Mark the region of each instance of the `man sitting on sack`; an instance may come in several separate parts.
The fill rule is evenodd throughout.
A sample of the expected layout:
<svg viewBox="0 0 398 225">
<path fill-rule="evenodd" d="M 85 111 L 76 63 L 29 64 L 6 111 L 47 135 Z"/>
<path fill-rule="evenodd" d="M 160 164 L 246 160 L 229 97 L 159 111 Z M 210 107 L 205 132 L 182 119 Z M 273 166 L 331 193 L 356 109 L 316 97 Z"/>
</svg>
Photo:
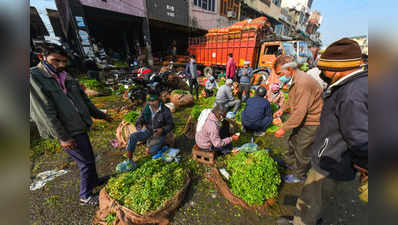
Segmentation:
<svg viewBox="0 0 398 225">
<path fill-rule="evenodd" d="M 222 132 L 223 128 L 223 122 L 227 112 L 227 108 L 221 105 L 217 104 L 213 109 L 204 109 L 198 119 L 195 138 L 196 144 L 201 150 L 206 151 L 211 151 L 220 152 L 224 154 L 231 152 L 233 148 L 231 142 L 239 140 L 239 136 L 235 135 L 231 137 L 224 137 L 228 132 Z M 228 127 L 229 130 L 229 124 Z"/>
<path fill-rule="evenodd" d="M 169 109 L 160 101 L 160 97 L 154 93 L 149 95 L 148 102 L 143 109 L 140 115 L 135 124 L 137 132 L 131 134 L 129 138 L 128 145 L 126 149 L 128 152 L 128 160 L 132 162 L 132 155 L 135 150 L 137 142 L 147 141 L 147 153 L 154 154 L 161 149 L 168 133 L 170 133 L 174 128 L 174 124 L 172 115 Z"/>
</svg>

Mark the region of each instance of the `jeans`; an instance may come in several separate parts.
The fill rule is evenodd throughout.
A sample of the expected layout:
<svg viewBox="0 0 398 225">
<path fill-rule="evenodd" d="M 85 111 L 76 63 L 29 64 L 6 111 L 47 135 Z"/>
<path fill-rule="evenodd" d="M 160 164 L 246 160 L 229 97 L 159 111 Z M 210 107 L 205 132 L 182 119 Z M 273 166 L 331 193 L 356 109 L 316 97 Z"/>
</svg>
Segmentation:
<svg viewBox="0 0 398 225">
<path fill-rule="evenodd" d="M 197 79 L 189 79 L 190 92 L 192 96 L 193 94 L 193 89 L 195 85 L 196 93 L 197 100 L 199 97 L 199 85 Z"/>
<path fill-rule="evenodd" d="M 239 98 L 243 100 L 241 101 L 246 101 L 250 96 L 250 84 L 240 84 L 239 87 Z M 242 99 L 243 94 L 244 92 L 244 96 Z"/>
<path fill-rule="evenodd" d="M 76 141 L 77 147 L 76 149 L 65 149 L 66 153 L 73 158 L 76 162 L 79 168 L 80 172 L 80 199 L 86 199 L 92 195 L 92 191 L 94 187 L 98 184 L 98 176 L 96 170 L 95 159 L 90 141 L 88 135 L 86 133 L 74 136 L 73 139 Z"/>
<path fill-rule="evenodd" d="M 208 89 L 205 89 L 206 94 L 206 98 L 207 97 L 213 96 L 213 90 L 209 89 L 211 90 Z"/>
<path fill-rule="evenodd" d="M 162 146 L 165 140 L 165 136 L 163 136 L 153 137 L 151 133 L 148 130 L 144 130 L 146 131 L 132 133 L 129 138 L 128 145 L 126 149 L 126 150 L 130 151 L 135 152 L 136 144 L 141 141 L 142 142 L 146 141 L 152 138 L 152 140 L 150 142 L 150 146 L 148 146 L 149 148 L 150 154 L 154 154 L 161 149 Z"/>
</svg>

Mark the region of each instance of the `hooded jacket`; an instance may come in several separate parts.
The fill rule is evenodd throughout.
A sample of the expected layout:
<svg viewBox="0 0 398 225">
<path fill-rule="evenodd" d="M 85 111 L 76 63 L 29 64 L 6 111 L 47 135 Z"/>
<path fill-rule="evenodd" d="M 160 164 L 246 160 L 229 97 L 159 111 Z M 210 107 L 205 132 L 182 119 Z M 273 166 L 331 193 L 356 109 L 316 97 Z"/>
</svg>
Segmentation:
<svg viewBox="0 0 398 225">
<path fill-rule="evenodd" d="M 333 83 L 324 93 L 324 105 L 322 111 L 320 122 L 320 126 L 317 132 L 315 140 L 312 146 L 312 165 L 317 171 L 324 175 L 337 180 L 350 180 L 355 178 L 355 171 L 353 167 L 353 163 L 367 169 L 368 153 L 368 76 L 367 71 L 357 71 Z"/>
<path fill-rule="evenodd" d="M 161 128 L 163 129 L 162 136 L 166 135 L 174 129 L 174 124 L 172 115 L 169 109 L 162 103 L 161 103 L 160 107 L 160 111 L 156 112 L 152 120 L 152 112 L 150 108 L 149 104 L 146 104 L 136 122 L 135 126 L 139 125 L 142 126 L 144 125 L 149 131 L 152 135 L 154 129 Z"/>
</svg>

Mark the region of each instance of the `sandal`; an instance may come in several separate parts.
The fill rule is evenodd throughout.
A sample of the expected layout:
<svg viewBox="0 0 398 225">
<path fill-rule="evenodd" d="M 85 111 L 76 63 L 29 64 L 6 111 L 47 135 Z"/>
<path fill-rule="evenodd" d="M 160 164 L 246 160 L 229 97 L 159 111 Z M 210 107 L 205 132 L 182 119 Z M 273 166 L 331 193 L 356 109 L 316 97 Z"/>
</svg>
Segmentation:
<svg viewBox="0 0 398 225">
<path fill-rule="evenodd" d="M 94 196 L 91 196 L 86 199 L 80 199 L 80 205 L 85 206 L 97 206 L 99 203 L 99 199 L 98 195 Z"/>
</svg>

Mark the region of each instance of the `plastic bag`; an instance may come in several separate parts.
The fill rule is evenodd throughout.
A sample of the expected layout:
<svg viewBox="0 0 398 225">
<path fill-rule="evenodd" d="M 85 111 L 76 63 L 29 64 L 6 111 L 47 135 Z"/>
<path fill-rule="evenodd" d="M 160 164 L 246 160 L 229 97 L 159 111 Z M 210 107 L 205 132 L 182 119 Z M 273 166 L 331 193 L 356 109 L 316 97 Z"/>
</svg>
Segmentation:
<svg viewBox="0 0 398 225">
<path fill-rule="evenodd" d="M 258 151 L 257 146 L 258 148 L 258 145 L 252 142 L 248 142 L 250 143 L 247 143 L 243 145 L 240 147 L 240 151 L 241 151 L 245 152 L 250 153 Z"/>
<path fill-rule="evenodd" d="M 126 160 L 120 163 L 116 166 L 116 173 L 122 173 L 127 171 L 132 170 L 136 168 L 136 164 L 132 161 Z"/>
</svg>

